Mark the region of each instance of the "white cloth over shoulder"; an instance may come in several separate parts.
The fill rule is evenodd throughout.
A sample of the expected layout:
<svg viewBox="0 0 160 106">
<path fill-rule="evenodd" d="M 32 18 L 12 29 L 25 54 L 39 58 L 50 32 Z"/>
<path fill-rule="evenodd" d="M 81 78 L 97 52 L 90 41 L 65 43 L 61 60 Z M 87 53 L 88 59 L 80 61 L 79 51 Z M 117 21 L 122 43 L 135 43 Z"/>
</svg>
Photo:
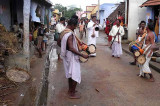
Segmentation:
<svg viewBox="0 0 160 106">
<path fill-rule="evenodd" d="M 66 78 L 71 78 L 75 81 L 79 83 L 81 82 L 81 74 L 80 67 L 79 56 L 75 54 L 70 51 L 69 51 L 66 49 L 67 45 L 67 41 L 70 35 L 71 37 L 73 34 L 73 46 L 78 52 L 77 42 L 75 36 L 72 32 L 68 32 L 70 33 L 66 33 L 63 37 L 61 41 L 61 57 L 63 60 L 64 67 L 66 76 Z"/>
<path fill-rule="evenodd" d="M 117 25 L 114 25 L 111 30 L 109 34 L 109 35 L 113 36 L 112 38 L 112 42 L 114 39 L 114 35 L 115 37 L 116 35 L 115 42 L 116 40 L 118 43 L 118 39 L 120 43 L 121 41 L 122 36 L 126 33 L 124 33 L 124 28 L 121 26 L 117 27 Z M 118 32 L 118 29 L 120 34 L 119 36 L 116 36 L 117 32 Z"/>
</svg>

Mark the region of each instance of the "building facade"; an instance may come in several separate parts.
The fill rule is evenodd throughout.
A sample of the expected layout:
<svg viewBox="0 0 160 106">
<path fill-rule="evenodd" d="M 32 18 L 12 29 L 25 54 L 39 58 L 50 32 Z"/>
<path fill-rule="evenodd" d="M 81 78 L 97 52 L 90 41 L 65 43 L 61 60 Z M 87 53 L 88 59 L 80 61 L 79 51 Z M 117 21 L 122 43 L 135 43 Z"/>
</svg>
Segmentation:
<svg viewBox="0 0 160 106">
<path fill-rule="evenodd" d="M 128 40 L 131 41 L 135 40 L 136 38 L 136 29 L 138 28 L 138 24 L 143 20 L 146 21 L 146 14 L 147 8 L 142 8 L 139 6 L 143 4 L 141 3 L 143 3 L 147 0 L 125 0 L 126 4 L 125 11 L 126 15 L 125 17 L 126 21 L 125 21 L 128 26 L 127 28 L 128 30 Z"/>
</svg>

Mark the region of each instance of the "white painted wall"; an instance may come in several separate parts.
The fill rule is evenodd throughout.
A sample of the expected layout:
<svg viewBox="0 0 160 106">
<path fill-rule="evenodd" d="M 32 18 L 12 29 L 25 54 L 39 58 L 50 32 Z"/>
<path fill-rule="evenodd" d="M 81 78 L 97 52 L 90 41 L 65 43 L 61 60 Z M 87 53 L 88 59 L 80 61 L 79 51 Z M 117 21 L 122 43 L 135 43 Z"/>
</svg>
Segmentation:
<svg viewBox="0 0 160 106">
<path fill-rule="evenodd" d="M 139 6 L 143 4 L 146 0 L 129 0 L 129 9 L 128 24 L 128 40 L 131 41 L 135 40 L 136 38 L 136 30 L 138 26 L 138 24 L 141 23 L 139 22 L 143 20 L 146 21 L 146 12 L 147 8 L 140 8 Z"/>
<path fill-rule="evenodd" d="M 31 2 L 31 9 L 30 13 L 31 11 L 32 21 L 39 22 L 41 22 L 39 17 L 36 16 L 36 12 L 35 12 L 38 5 L 36 2 L 32 1 Z"/>
</svg>

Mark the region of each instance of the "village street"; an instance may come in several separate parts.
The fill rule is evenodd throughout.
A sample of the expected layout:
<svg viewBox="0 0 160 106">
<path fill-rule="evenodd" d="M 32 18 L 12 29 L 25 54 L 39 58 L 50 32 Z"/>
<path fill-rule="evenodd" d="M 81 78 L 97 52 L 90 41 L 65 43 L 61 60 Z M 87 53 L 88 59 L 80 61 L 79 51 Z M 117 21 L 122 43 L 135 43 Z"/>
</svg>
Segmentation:
<svg viewBox="0 0 160 106">
<path fill-rule="evenodd" d="M 159 106 L 160 102 L 159 100 L 160 98 L 160 93 L 159 95 L 160 89 L 159 90 L 160 84 L 160 74 L 155 71 L 152 68 L 152 71 L 156 81 L 154 82 L 148 82 L 147 79 L 143 79 L 137 76 L 139 72 L 139 68 L 137 66 L 133 66 L 129 65 L 129 62 L 133 60 L 132 57 L 125 53 L 123 53 L 123 56 L 119 59 L 111 57 L 111 50 L 106 46 L 107 42 L 105 38 L 106 37 L 104 33 L 100 31 L 100 36 L 97 40 L 97 55 L 98 56 L 89 58 L 89 61 L 81 64 L 82 80 L 81 84 L 77 86 L 77 91 L 82 95 L 81 99 L 75 100 L 69 99 L 67 94 L 68 86 L 68 82 L 65 76 L 63 65 L 63 61 L 57 61 L 56 50 L 55 53 L 54 68 L 50 70 L 48 78 L 49 83 L 48 88 L 48 94 L 47 98 L 43 98 L 42 100 L 47 100 L 47 106 Z M 84 40 L 85 43 L 88 40 Z"/>
</svg>

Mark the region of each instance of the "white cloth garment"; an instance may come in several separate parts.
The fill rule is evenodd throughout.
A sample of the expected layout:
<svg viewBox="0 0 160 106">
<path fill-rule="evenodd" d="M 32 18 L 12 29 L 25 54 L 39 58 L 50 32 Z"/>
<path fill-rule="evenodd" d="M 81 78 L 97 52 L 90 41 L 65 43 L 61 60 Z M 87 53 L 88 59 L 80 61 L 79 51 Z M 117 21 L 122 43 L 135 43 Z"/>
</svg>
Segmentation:
<svg viewBox="0 0 160 106">
<path fill-rule="evenodd" d="M 147 58 L 149 57 L 148 56 L 151 50 L 150 49 L 146 55 L 146 62 L 142 65 L 139 64 L 140 72 L 140 77 L 142 74 L 143 76 L 145 72 L 146 73 L 150 74 L 151 72 L 150 68 L 149 67 L 149 63 L 151 59 L 151 57 Z M 149 49 L 151 45 L 150 45 L 145 49 L 144 53 Z M 144 45 L 143 48 L 144 48 L 148 45 Z M 151 56 L 154 54 L 152 52 Z"/>
<path fill-rule="evenodd" d="M 56 26 L 56 29 L 58 33 L 61 33 L 65 28 L 65 27 L 62 23 L 58 23 Z M 61 51 L 61 49 L 57 44 L 56 50 L 57 48 L 57 54 L 59 55 Z"/>
<path fill-rule="evenodd" d="M 138 41 L 139 43 L 142 39 L 142 37 L 138 37 Z"/>
<path fill-rule="evenodd" d="M 94 44 L 96 47 L 96 37 L 100 36 L 99 35 L 99 31 L 95 31 L 95 26 L 92 25 L 96 24 L 91 20 L 88 24 L 87 29 L 88 27 L 88 45 Z M 92 54 L 90 55 L 92 56 L 96 56 L 96 53 Z M 95 34 L 95 37 L 92 37 L 93 34 Z"/>
<path fill-rule="evenodd" d="M 99 37 L 99 31 L 95 31 L 95 36 L 98 37 Z M 94 26 L 97 27 L 101 27 L 98 25 Z"/>
<path fill-rule="evenodd" d="M 139 68 L 140 68 L 140 76 L 143 75 L 145 73 L 151 74 L 151 71 L 149 67 L 149 63 L 151 59 L 151 56 L 153 55 L 153 52 L 151 53 L 151 56 L 149 58 L 148 55 L 150 54 L 151 50 L 148 51 L 148 49 L 150 49 L 151 46 L 152 46 L 152 44 L 146 45 L 146 40 L 148 35 L 145 36 L 145 39 L 143 44 L 143 49 L 146 48 L 143 54 L 146 54 L 146 62 L 142 65 L 139 64 Z M 147 51 L 149 52 L 146 54 Z M 154 41 L 156 41 L 154 40 Z M 155 38 L 154 38 L 155 39 Z"/>
<path fill-rule="evenodd" d="M 114 25 L 111 30 L 109 34 L 110 35 L 112 36 L 112 42 L 114 40 L 114 36 L 116 36 L 115 41 L 119 42 L 117 41 L 119 40 L 120 43 L 122 38 L 122 37 L 125 33 L 124 32 L 124 28 L 121 26 L 117 27 L 117 25 Z M 121 35 L 117 36 L 116 35 L 118 31 L 118 29 L 120 34 Z M 119 38 L 120 39 L 118 39 L 118 38 Z"/>
<path fill-rule="evenodd" d="M 121 40 L 123 35 L 124 35 L 124 28 L 121 26 L 117 27 L 117 25 L 114 25 L 112 28 L 112 29 L 109 34 L 110 35 L 112 36 L 112 42 L 113 42 L 112 47 L 112 55 L 116 57 L 120 57 L 123 53 L 122 52 Z M 121 35 L 117 35 L 117 32 L 121 33 L 119 34 Z M 116 35 L 116 39 L 115 37 Z M 114 43 L 113 41 L 114 40 Z"/>
<path fill-rule="evenodd" d="M 64 67 L 66 76 L 66 78 L 71 78 L 75 81 L 79 83 L 81 82 L 81 74 L 80 67 L 79 56 L 75 54 L 70 51 L 69 51 L 66 49 L 68 37 L 73 35 L 73 46 L 78 52 L 77 42 L 75 36 L 72 32 L 68 32 L 70 33 L 66 33 L 63 37 L 61 41 L 61 57 L 63 60 Z"/>
<path fill-rule="evenodd" d="M 65 28 L 65 27 L 62 23 L 58 23 L 56 26 L 56 29 L 58 33 L 61 33 Z"/>
<path fill-rule="evenodd" d="M 122 48 L 121 43 L 115 42 L 112 44 L 112 55 L 115 57 L 120 57 L 123 53 L 122 52 Z"/>
<path fill-rule="evenodd" d="M 51 25 L 55 25 L 56 23 L 56 18 L 55 17 L 51 17 Z"/>
</svg>

